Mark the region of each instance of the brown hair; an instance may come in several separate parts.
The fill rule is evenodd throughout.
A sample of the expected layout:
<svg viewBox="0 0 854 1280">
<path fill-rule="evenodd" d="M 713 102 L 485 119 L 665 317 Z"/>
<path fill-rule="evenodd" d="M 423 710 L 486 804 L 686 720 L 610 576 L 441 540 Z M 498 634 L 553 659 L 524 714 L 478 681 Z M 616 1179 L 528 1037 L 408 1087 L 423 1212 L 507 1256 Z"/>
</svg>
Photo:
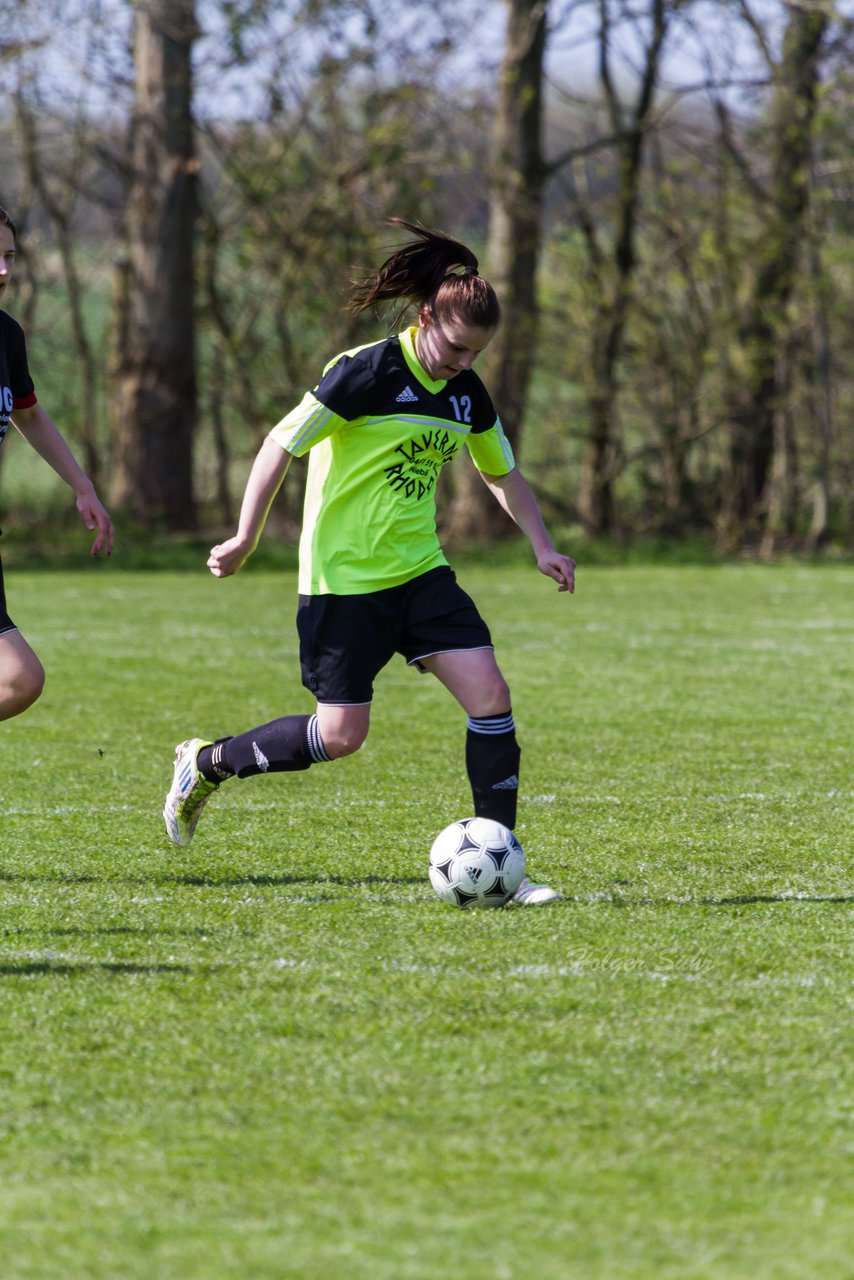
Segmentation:
<svg viewBox="0 0 854 1280">
<path fill-rule="evenodd" d="M 393 326 L 398 323 L 408 305 L 429 306 L 439 320 L 459 319 L 477 328 L 496 329 L 501 319 L 500 303 L 492 286 L 478 275 L 478 259 L 467 246 L 444 233 L 396 217 L 389 220 L 389 224 L 406 230 L 415 237 L 392 254 L 373 275 L 353 282 L 350 310 L 357 314 L 384 301 L 401 300 L 404 304 L 394 315 Z"/>
<path fill-rule="evenodd" d="M 13 237 L 17 240 L 17 229 L 11 217 L 4 208 L 0 207 L 0 225 L 8 226 L 12 233 Z"/>
</svg>

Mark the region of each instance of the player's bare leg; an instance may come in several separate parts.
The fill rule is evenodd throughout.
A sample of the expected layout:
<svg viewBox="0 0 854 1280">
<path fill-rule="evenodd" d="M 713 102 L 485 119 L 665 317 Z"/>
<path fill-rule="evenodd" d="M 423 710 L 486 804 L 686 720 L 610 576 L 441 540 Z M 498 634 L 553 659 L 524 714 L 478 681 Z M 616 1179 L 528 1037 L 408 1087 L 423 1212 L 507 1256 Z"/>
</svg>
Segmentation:
<svg viewBox="0 0 854 1280">
<path fill-rule="evenodd" d="M 337 759 L 354 753 L 362 746 L 368 735 L 370 725 L 371 703 L 342 705 L 317 703 L 316 711 L 318 728 L 325 750 L 330 759 Z"/>
<path fill-rule="evenodd" d="M 421 665 L 428 671 L 435 675 L 456 699 L 469 716 L 480 717 L 505 713 L 510 709 L 510 690 L 499 669 L 493 650 L 489 647 L 435 654 L 421 660 Z"/>
<path fill-rule="evenodd" d="M 17 629 L 0 634 L 0 720 L 9 719 L 23 712 L 37 700 L 44 687 L 45 673 L 40 660 Z"/>
</svg>

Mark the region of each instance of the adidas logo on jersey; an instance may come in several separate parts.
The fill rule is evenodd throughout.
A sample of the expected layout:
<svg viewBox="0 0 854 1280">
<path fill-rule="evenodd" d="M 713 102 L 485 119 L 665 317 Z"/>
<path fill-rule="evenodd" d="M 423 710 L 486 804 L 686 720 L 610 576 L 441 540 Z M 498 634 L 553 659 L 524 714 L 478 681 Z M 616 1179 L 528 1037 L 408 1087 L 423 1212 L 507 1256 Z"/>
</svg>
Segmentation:
<svg viewBox="0 0 854 1280">
<path fill-rule="evenodd" d="M 403 391 L 396 397 L 396 402 L 401 403 L 414 403 L 418 401 L 418 396 L 412 391 L 411 387 L 407 385 Z"/>
</svg>

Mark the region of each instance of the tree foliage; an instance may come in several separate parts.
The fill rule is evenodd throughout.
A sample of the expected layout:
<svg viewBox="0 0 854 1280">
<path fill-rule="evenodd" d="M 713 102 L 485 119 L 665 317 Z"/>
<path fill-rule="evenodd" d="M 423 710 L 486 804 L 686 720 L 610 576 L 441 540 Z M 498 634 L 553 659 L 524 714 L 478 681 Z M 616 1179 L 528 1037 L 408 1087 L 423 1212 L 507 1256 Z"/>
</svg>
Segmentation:
<svg viewBox="0 0 854 1280">
<path fill-rule="evenodd" d="M 349 278 L 376 264 L 391 244 L 383 221 L 393 213 L 433 222 L 471 240 L 505 298 L 508 321 L 499 358 L 486 372 L 522 460 L 552 519 L 615 537 L 707 535 L 729 549 L 850 543 L 854 442 L 847 427 L 854 380 L 847 327 L 853 293 L 850 134 L 854 105 L 849 23 L 831 6 L 733 0 L 711 8 L 686 0 L 510 0 L 501 8 L 475 0 L 198 0 L 192 45 L 194 196 L 191 244 L 163 271 L 140 265 L 151 304 L 168 282 L 193 303 L 182 328 L 196 333 L 189 362 L 197 379 L 198 421 L 187 407 L 179 423 L 194 459 L 180 506 L 209 522 L 231 521 L 249 457 L 264 431 L 314 382 L 330 354 L 381 333 L 383 318 L 354 321 L 342 307 Z M 140 167 L 129 0 L 0 0 L 5 13 L 0 55 L 8 130 L 0 141 L 4 203 L 16 212 L 23 232 L 15 309 L 29 330 L 36 383 L 95 469 L 118 476 L 127 506 L 151 513 L 118 425 L 105 414 L 121 383 L 121 352 L 151 350 L 142 330 L 130 340 L 119 307 L 128 261 L 122 229 L 135 214 Z M 454 523 L 465 536 L 486 528 L 482 508 L 460 483 Z M 298 522 L 299 467 L 288 478 L 278 519 L 288 534 Z M 538 35 L 524 64 L 524 18 Z M 176 317 L 176 305 L 166 304 L 155 329 Z M 175 474 L 175 463 L 159 460 L 154 471 Z"/>
</svg>

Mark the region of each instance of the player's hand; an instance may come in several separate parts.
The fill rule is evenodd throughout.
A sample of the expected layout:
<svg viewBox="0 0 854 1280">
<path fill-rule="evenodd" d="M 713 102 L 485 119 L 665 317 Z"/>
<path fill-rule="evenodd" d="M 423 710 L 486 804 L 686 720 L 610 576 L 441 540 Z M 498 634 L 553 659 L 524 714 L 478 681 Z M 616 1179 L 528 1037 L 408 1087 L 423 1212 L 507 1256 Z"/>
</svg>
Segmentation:
<svg viewBox="0 0 854 1280">
<path fill-rule="evenodd" d="M 563 555 L 554 550 L 538 556 L 537 565 L 540 572 L 556 581 L 560 592 L 574 592 L 576 563 L 573 558 Z"/>
<path fill-rule="evenodd" d="M 207 566 L 215 577 L 227 577 L 236 573 L 248 558 L 254 548 L 236 536 L 220 544 L 215 545 L 211 550 L 207 562 Z"/>
<path fill-rule="evenodd" d="M 76 507 L 89 531 L 98 530 L 90 551 L 91 556 L 97 556 L 102 550 L 106 557 L 111 554 L 114 536 L 114 527 L 111 518 L 97 497 L 93 489 L 77 495 Z"/>
</svg>

